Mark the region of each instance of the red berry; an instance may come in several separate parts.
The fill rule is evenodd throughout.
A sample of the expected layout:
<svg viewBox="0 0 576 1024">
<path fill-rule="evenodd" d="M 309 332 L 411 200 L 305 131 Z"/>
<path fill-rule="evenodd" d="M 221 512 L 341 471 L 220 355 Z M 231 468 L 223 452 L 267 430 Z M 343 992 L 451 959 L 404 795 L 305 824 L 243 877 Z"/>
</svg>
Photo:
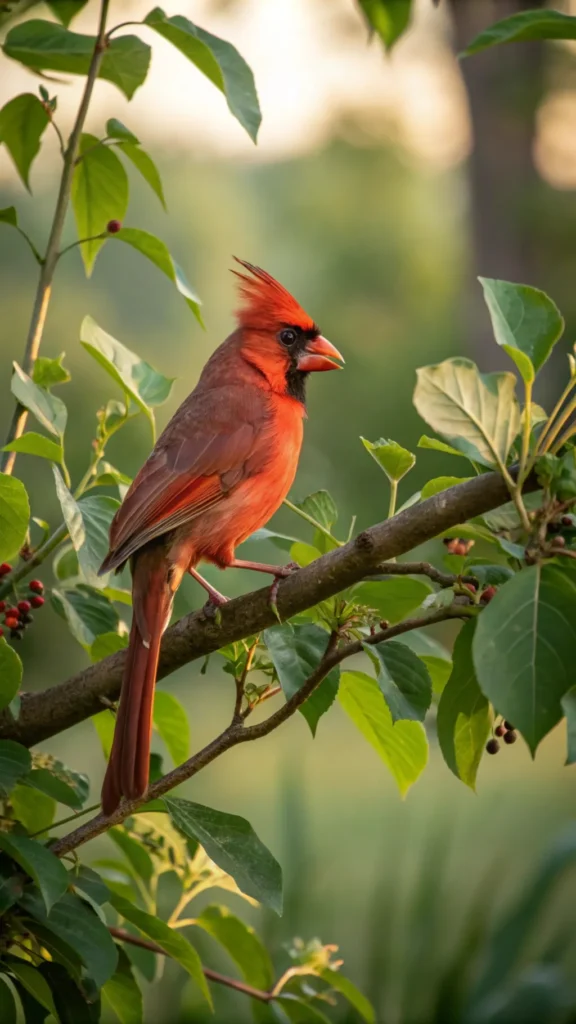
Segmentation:
<svg viewBox="0 0 576 1024">
<path fill-rule="evenodd" d="M 504 742 L 507 744 L 512 744 L 516 742 L 517 738 L 517 733 L 511 729 L 510 731 L 506 732 L 504 736 Z"/>
<path fill-rule="evenodd" d="M 486 745 L 486 752 L 492 755 L 497 754 L 500 748 L 499 743 L 497 739 L 493 738 L 488 741 Z"/>
<path fill-rule="evenodd" d="M 32 580 L 29 584 L 29 589 L 34 592 L 42 594 L 44 590 L 44 586 L 41 580 Z"/>
<path fill-rule="evenodd" d="M 10 616 L 5 618 L 5 623 L 6 627 L 12 630 L 17 630 L 19 623 L 18 618 Z"/>
<path fill-rule="evenodd" d="M 6 617 L 14 617 L 18 618 L 19 613 L 17 607 L 10 607 L 6 609 Z"/>
<path fill-rule="evenodd" d="M 5 610 L 6 606 L 6 602 L 4 601 L 0 601 L 0 613 L 3 613 Z"/>
<path fill-rule="evenodd" d="M 389 628 L 390 624 L 388 620 L 382 619 L 379 624 L 382 631 L 386 630 Z"/>
<path fill-rule="evenodd" d="M 0 564 L 0 576 L 6 575 L 12 571 L 12 567 L 9 563 L 5 562 L 4 562 Z"/>
<path fill-rule="evenodd" d="M 45 602 L 44 598 L 40 596 L 35 596 L 31 598 L 31 606 L 34 608 L 38 608 L 42 607 Z"/>
<path fill-rule="evenodd" d="M 477 589 L 477 585 L 474 583 L 464 583 L 463 586 L 470 591 L 470 592 L 475 593 Z"/>
<path fill-rule="evenodd" d="M 121 230 L 122 226 L 121 221 L 114 219 L 108 222 L 107 227 L 107 232 L 113 234 L 117 233 Z"/>
<path fill-rule="evenodd" d="M 497 592 L 495 586 L 489 586 L 484 589 L 481 595 L 480 599 L 482 603 L 489 603 L 493 598 Z"/>
<path fill-rule="evenodd" d="M 495 735 L 499 737 L 500 737 L 504 736 L 505 732 L 505 727 L 501 724 L 495 728 Z"/>
<path fill-rule="evenodd" d="M 19 601 L 17 607 L 19 612 L 23 614 L 27 614 L 30 610 L 31 606 L 30 602 L 26 600 L 21 600 L 23 601 Z"/>
</svg>

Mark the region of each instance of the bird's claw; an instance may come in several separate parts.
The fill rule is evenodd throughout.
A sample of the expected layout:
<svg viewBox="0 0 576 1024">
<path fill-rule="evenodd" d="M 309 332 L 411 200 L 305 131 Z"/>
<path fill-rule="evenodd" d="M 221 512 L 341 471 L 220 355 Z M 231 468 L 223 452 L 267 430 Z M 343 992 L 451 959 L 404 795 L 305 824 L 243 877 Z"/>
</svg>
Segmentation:
<svg viewBox="0 0 576 1024">
<path fill-rule="evenodd" d="M 206 618 L 213 619 L 217 626 L 221 625 L 222 618 L 221 607 L 227 603 L 229 599 L 223 595 L 211 594 L 202 609 L 203 613 Z"/>
<path fill-rule="evenodd" d="M 279 623 L 282 624 L 282 620 L 280 616 L 277 604 L 278 593 L 280 582 L 284 579 L 290 576 L 301 567 L 296 563 L 292 562 L 284 566 L 279 568 L 279 570 L 275 575 L 274 581 L 270 589 L 269 602 L 272 610 Z"/>
</svg>

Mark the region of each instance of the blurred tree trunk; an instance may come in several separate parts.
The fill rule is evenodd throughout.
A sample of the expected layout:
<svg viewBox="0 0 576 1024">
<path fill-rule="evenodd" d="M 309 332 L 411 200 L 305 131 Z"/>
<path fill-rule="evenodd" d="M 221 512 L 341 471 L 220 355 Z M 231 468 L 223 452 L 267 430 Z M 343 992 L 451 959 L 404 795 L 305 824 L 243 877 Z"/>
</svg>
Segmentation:
<svg viewBox="0 0 576 1024">
<path fill-rule="evenodd" d="M 470 212 L 473 237 L 473 252 L 470 269 L 472 278 L 468 286 L 467 337 L 472 356 L 484 370 L 498 366 L 511 368 L 504 353 L 495 352 L 488 318 L 476 277 L 482 275 L 545 287 L 545 281 L 538 265 L 537 221 L 529 212 L 540 182 L 531 157 L 536 113 L 543 90 L 543 47 L 541 43 L 520 43 L 491 49 L 462 61 L 461 66 L 469 101 L 474 146 L 469 161 Z M 460 52 L 481 31 L 498 20 L 542 5 L 538 0 L 450 0 L 456 48 Z"/>
</svg>

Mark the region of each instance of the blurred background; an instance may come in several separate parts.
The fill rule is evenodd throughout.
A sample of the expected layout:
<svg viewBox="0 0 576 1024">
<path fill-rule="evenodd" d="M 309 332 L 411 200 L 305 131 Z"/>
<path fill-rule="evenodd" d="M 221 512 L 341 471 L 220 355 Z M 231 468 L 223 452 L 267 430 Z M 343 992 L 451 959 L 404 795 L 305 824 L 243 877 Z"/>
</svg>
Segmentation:
<svg viewBox="0 0 576 1024">
<path fill-rule="evenodd" d="M 576 44 L 527 44 L 497 49 L 460 63 L 456 54 L 484 25 L 531 6 L 520 0 L 417 0 L 411 29 L 387 58 L 377 40 L 370 41 L 354 0 L 183 0 L 167 8 L 234 42 L 254 71 L 264 114 L 256 149 L 229 114 L 222 96 L 157 35 L 141 31 L 154 46 L 151 76 L 130 105 L 109 83 L 99 83 L 86 130 L 102 134 L 106 118 L 116 116 L 135 132 L 160 167 L 168 200 L 168 214 L 134 174 L 127 224 L 148 229 L 164 239 L 204 302 L 205 334 L 164 277 L 128 247 L 106 245 L 88 282 L 75 249 L 59 265 L 43 346 L 45 356 L 64 352 L 74 381 L 61 392 L 69 407 L 68 463 L 76 480 L 85 469 L 98 406 L 115 395 L 110 381 L 78 344 L 79 325 L 85 314 L 176 381 L 170 402 L 158 412 L 161 427 L 192 387 L 204 360 L 233 328 L 234 284 L 230 270 L 232 253 L 265 267 L 291 290 L 346 356 L 346 371 L 311 381 L 304 452 L 292 498 L 326 487 L 339 503 L 341 537 L 355 514 L 360 528 L 384 517 L 388 499 L 384 479 L 358 439 L 385 436 L 413 449 L 423 429 L 410 402 L 416 367 L 457 354 L 475 359 L 484 372 L 502 367 L 504 357 L 493 343 L 476 276 L 480 274 L 538 285 L 552 296 L 567 319 L 566 345 L 576 328 Z M 574 818 L 574 769 L 564 770 L 565 737 L 558 731 L 546 740 L 534 765 L 522 743 L 481 765 L 477 796 L 450 775 L 431 736 L 430 766 L 403 803 L 381 762 L 335 706 L 312 741 L 301 715 L 266 740 L 226 755 L 186 786 L 190 798 L 247 816 L 284 866 L 287 910 L 280 921 L 258 912 L 253 918 L 281 964 L 283 945 L 295 935 L 338 943 L 348 973 L 376 1004 L 378 1024 L 420 1024 L 461 1020 L 454 1008 L 457 992 L 474 980 L 521 896 L 535 898 L 516 922 L 517 957 L 498 960 L 512 989 L 527 964 L 539 964 L 530 977 L 536 996 L 552 984 L 558 994 L 557 1015 L 501 1007 L 476 1020 L 557 1021 L 572 1004 L 574 879 L 547 866 L 541 886 L 533 881 L 545 854 L 558 866 L 571 863 L 549 849 Z M 9 423 L 11 359 L 21 358 L 37 273 L 24 242 L 7 229 L 0 236 L 0 423 L 2 437 Z M 20 186 L 5 150 L 0 149 L 0 207 L 15 204 L 24 226 L 42 246 L 53 209 L 58 171 L 58 150 L 48 132 L 32 175 L 33 197 Z M 51 686 L 86 664 L 86 656 L 48 606 L 22 644 L 28 689 Z M 213 658 L 205 677 L 196 662 L 169 679 L 190 716 L 194 749 L 213 736 L 230 710 L 231 681 Z M 191 988 L 169 963 L 162 981 L 149 988 L 147 1020 L 162 1023 L 203 1020 Z M 45 744 L 68 764 L 91 775 L 95 800 L 105 765 L 90 722 Z M 50 466 L 22 455 L 17 465 L 30 491 L 34 515 L 59 522 Z M 148 453 L 150 434 L 141 416 L 111 445 L 110 460 L 132 476 Z M 448 457 L 421 450 L 401 500 L 434 474 L 467 472 Z M 37 80 L 16 64 L 0 58 L 0 105 L 17 92 L 37 89 Z M 79 94 L 78 81 L 57 86 L 60 126 L 68 129 Z M 536 397 L 544 405 L 558 392 L 566 356 L 558 351 Z M 217 991 L 217 1022 L 249 1019 L 249 1008 Z M 150 4 L 113 0 L 111 23 L 144 17 Z M 233 595 L 261 583 L 230 572 L 216 584 Z M 204 600 L 190 580 L 180 598 L 180 614 Z M 76 31 L 94 31 L 94 5 L 90 2 L 73 26 Z M 301 526 L 283 511 L 274 523 L 290 533 Z M 443 548 L 435 541 L 424 554 L 439 561 Z M 231 971 L 210 948 L 213 966 Z M 258 546 L 261 559 L 279 556 Z M 104 839 L 89 854 L 103 856 Z M 66 241 L 75 238 L 71 216 Z M 48 16 L 40 3 L 33 16 Z"/>
</svg>

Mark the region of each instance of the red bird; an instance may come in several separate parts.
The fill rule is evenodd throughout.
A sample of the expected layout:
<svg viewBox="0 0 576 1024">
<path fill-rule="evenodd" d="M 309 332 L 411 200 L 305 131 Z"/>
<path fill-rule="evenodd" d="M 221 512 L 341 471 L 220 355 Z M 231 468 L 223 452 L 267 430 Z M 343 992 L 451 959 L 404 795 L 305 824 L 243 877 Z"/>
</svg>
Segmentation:
<svg viewBox="0 0 576 1024">
<path fill-rule="evenodd" d="M 237 272 L 243 303 L 238 313 L 238 327 L 209 358 L 197 385 L 172 418 L 130 488 L 110 527 L 110 550 L 100 570 L 102 574 L 130 562 L 133 581 L 133 616 L 112 750 L 102 791 L 103 813 L 111 814 L 123 798 L 132 799 L 142 796 L 148 787 L 150 742 L 154 690 L 162 634 L 169 623 L 174 597 L 186 571 L 203 585 L 216 605 L 225 599 L 195 571 L 199 562 L 264 571 L 278 578 L 287 574 L 286 568 L 235 559 L 235 548 L 271 518 L 289 491 L 295 475 L 302 442 L 307 373 L 335 369 L 343 359 L 293 297 L 265 271 L 239 260 L 250 276 Z"/>
</svg>

